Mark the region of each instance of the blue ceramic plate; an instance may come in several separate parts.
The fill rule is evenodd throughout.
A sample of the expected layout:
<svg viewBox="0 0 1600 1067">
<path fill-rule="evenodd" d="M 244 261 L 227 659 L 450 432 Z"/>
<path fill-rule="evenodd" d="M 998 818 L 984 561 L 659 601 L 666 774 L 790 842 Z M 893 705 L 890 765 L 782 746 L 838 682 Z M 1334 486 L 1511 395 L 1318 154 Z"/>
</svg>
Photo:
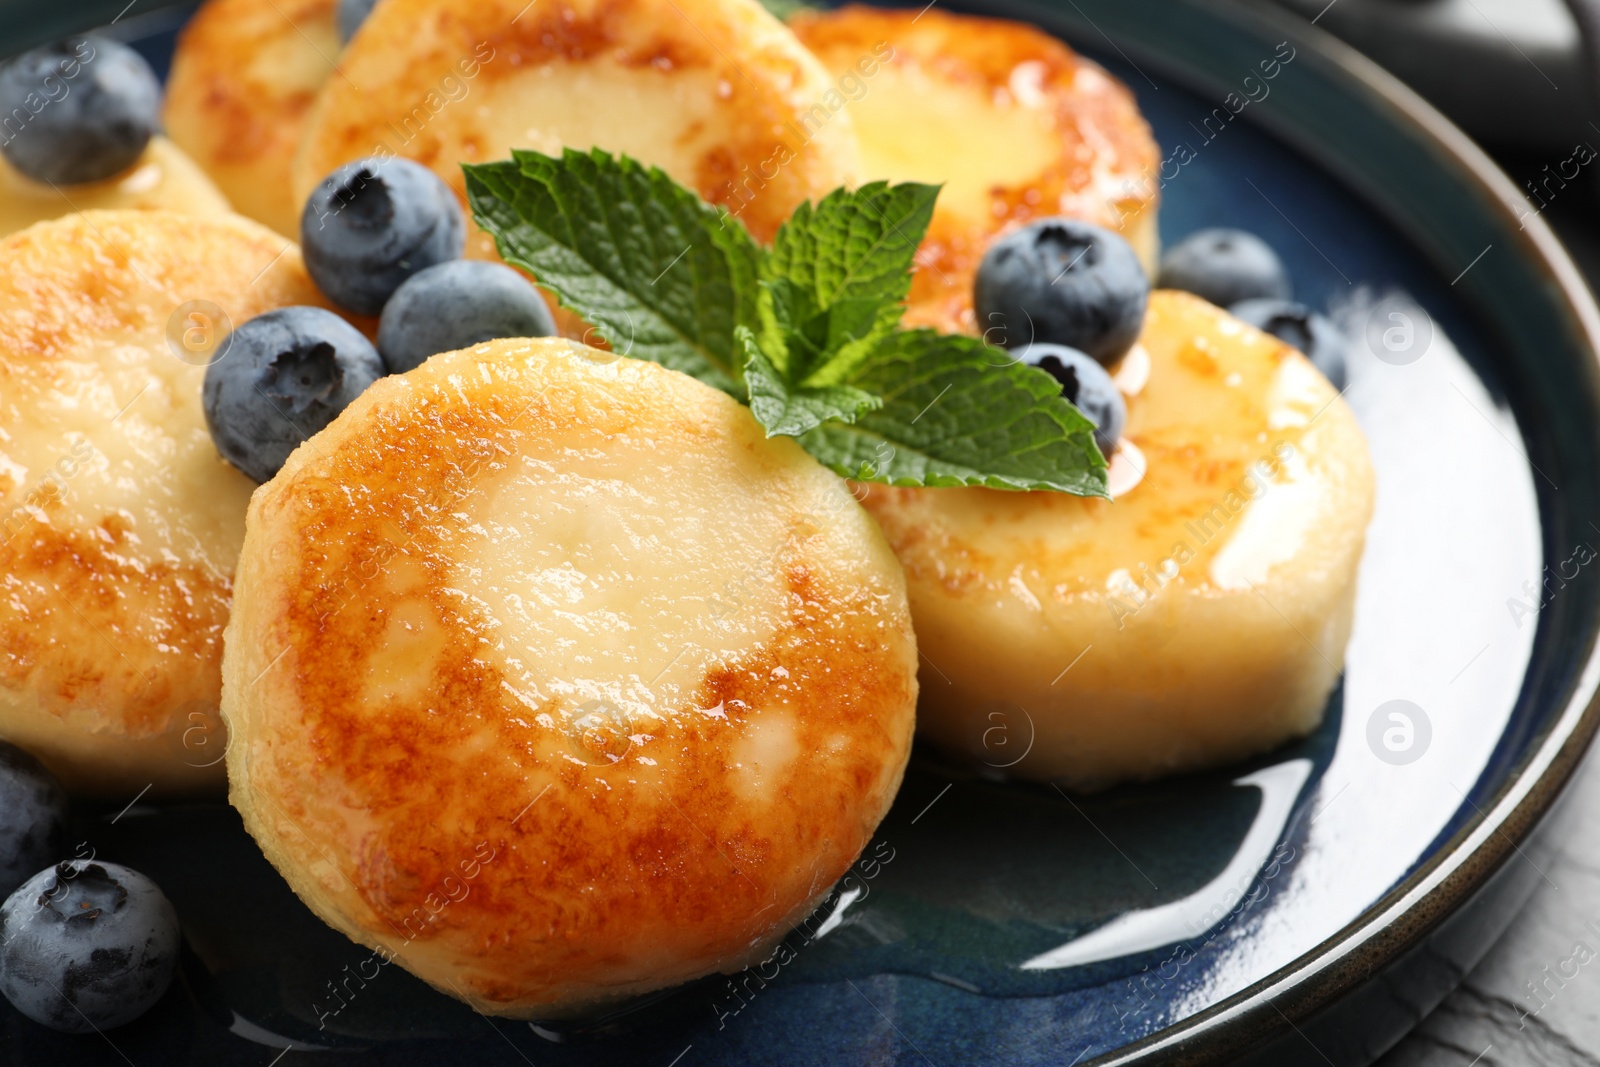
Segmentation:
<svg viewBox="0 0 1600 1067">
<path fill-rule="evenodd" d="M 7 1063 L 268 1064 L 282 1049 L 319 1049 L 317 1064 L 616 1064 L 1031 1064 L 1369 1061 L 1428 1010 L 1485 949 L 1539 877 L 1539 825 L 1596 726 L 1594 708 L 1600 410 L 1592 353 L 1597 315 L 1568 260 L 1527 204 L 1477 150 L 1399 84 L 1327 37 L 1265 9 L 1133 0 L 1005 1 L 973 9 L 1032 20 L 1102 61 L 1136 91 L 1163 149 L 1161 228 L 1166 242 L 1206 225 L 1237 225 L 1265 236 L 1290 262 L 1299 297 L 1335 316 L 1351 339 L 1350 401 L 1368 433 L 1380 481 L 1345 676 L 1316 735 L 1243 767 L 1083 798 L 971 772 L 919 751 L 877 839 L 817 917 L 790 938 L 786 964 L 707 981 L 581 1029 L 561 1032 L 481 1017 L 344 940 L 300 906 L 224 806 L 144 808 L 84 821 L 85 848 L 144 870 L 164 886 L 185 921 L 183 979 L 149 1017 L 102 1037 L 68 1038 L 32 1026 L 0 1004 L 0 1059 Z M 163 63 L 182 12 L 144 15 L 117 27 Z M 62 30 L 33 24 L 0 38 L 20 45 Z"/>
</svg>

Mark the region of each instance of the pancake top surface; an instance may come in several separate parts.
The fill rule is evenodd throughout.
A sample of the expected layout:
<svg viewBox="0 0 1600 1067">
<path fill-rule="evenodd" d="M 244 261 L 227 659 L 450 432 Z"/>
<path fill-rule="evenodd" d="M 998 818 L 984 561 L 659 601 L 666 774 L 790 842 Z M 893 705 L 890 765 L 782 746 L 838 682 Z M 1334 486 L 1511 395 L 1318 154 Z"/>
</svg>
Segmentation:
<svg viewBox="0 0 1600 1067">
<path fill-rule="evenodd" d="M 936 214 L 921 251 L 913 304 L 944 297 L 947 291 L 966 301 L 975 268 L 993 235 L 1034 218 L 1062 213 L 1123 231 L 1156 201 L 1159 151 L 1131 93 L 1099 66 L 1077 55 L 1066 44 L 1028 24 L 930 10 L 888 10 L 852 5 L 837 10 L 800 13 L 790 21 L 797 35 L 836 77 L 860 142 L 864 178 L 943 183 Z"/>
<path fill-rule="evenodd" d="M 216 216 L 232 212 L 228 201 L 196 163 L 166 138 L 156 135 L 134 167 L 110 179 L 60 188 L 25 177 L 0 158 L 0 238 L 39 222 L 54 219 L 80 210 L 165 209 L 187 214 Z"/>
<path fill-rule="evenodd" d="M 969 223 L 1004 221 L 1060 212 L 1103 222 L 1120 199 L 1134 207 L 1149 196 L 1130 183 L 1152 175 L 1156 148 L 1128 89 L 1056 38 L 1024 23 L 927 10 L 887 10 L 852 5 L 834 11 L 801 13 L 791 23 L 798 37 L 836 74 L 855 69 L 862 84 L 848 106 L 860 138 L 864 172 L 875 178 L 944 182 L 940 206 Z M 887 50 L 882 72 L 862 73 L 862 61 L 880 57 Z"/>
<path fill-rule="evenodd" d="M 1048 493 L 1007 493 L 984 489 L 922 490 L 874 486 L 864 503 L 881 522 L 910 576 L 938 583 L 952 595 L 988 596 L 999 590 L 1032 589 L 1031 597 L 1064 601 L 1120 595 L 1128 577 L 1138 587 L 1154 572 L 1174 577 L 1181 587 L 1206 595 L 1243 591 L 1271 580 L 1276 567 L 1315 574 L 1328 560 L 1345 558 L 1360 541 L 1371 508 L 1372 474 L 1362 433 L 1335 389 L 1294 349 L 1194 296 L 1176 291 L 1153 292 L 1141 342 L 1152 363 L 1148 383 L 1130 402 L 1125 438 L 1137 447 L 1146 473 L 1134 489 L 1112 501 Z"/>
<path fill-rule="evenodd" d="M 200 219 L 161 211 L 82 213 L 32 227 L 0 242 L 0 493 L 5 537 L 0 547 L 0 686 L 92 732 L 144 736 L 161 732 L 185 701 L 217 701 L 222 635 L 251 482 L 218 457 L 204 422 L 200 398 L 204 356 L 177 356 L 168 338 L 217 329 L 203 304 L 199 320 L 174 314 L 188 301 L 208 301 L 237 323 L 274 307 L 319 301 L 292 245 L 262 228 L 235 217 Z"/>
<path fill-rule="evenodd" d="M 164 121 L 172 139 L 203 165 L 239 211 L 285 234 L 297 236 L 302 201 L 295 199 L 289 180 L 290 167 L 308 114 L 322 84 L 333 76 L 340 49 L 335 20 L 338 0 L 208 0 L 181 31 L 166 88 Z"/>
<path fill-rule="evenodd" d="M 845 871 L 892 798 L 909 744 L 916 664 L 900 572 L 881 537 L 841 483 L 785 439 L 768 440 L 742 404 L 682 375 L 560 341 L 502 341 L 435 358 L 415 372 L 379 381 L 254 498 L 229 649 L 224 709 L 236 741 L 229 757 L 234 803 L 298 892 L 350 937 L 395 948 L 407 968 L 489 1010 L 516 1013 L 661 986 L 735 961 L 796 917 Z M 486 854 L 468 895 L 417 932 L 406 921 L 480 846 Z"/>
<path fill-rule="evenodd" d="M 528 5 L 519 0 L 460 5 L 444 0 L 384 0 L 346 47 L 338 76 L 327 84 L 311 118 L 295 171 L 295 189 L 302 197 L 338 165 L 368 155 L 391 153 L 419 160 L 462 192 L 460 164 L 505 158 L 513 147 L 545 151 L 596 146 L 657 165 L 713 203 L 727 204 L 758 237 L 769 238 L 794 206 L 854 178 L 857 151 L 848 118 L 841 116 L 812 137 L 794 123 L 829 86 L 827 75 L 793 35 L 752 0 L 576 0 Z"/>
</svg>

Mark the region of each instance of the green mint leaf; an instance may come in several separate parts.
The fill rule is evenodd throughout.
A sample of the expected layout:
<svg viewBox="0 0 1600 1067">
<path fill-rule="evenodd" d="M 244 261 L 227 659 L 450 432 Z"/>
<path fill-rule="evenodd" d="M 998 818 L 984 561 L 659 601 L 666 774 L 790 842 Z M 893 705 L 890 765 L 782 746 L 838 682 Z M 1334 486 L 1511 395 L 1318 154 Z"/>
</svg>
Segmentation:
<svg viewBox="0 0 1600 1067">
<path fill-rule="evenodd" d="M 741 326 L 735 331 L 739 342 L 744 348 L 744 373 L 752 413 L 767 431 L 769 437 L 781 435 L 799 437 L 832 419 L 849 424 L 865 413 L 881 406 L 882 401 L 875 395 L 847 385 L 813 387 L 789 385 L 757 344 L 755 336 L 748 328 Z"/>
<path fill-rule="evenodd" d="M 517 151 L 511 161 L 464 167 L 474 216 L 494 236 L 502 258 L 529 269 L 546 289 L 605 335 L 619 354 L 648 359 L 699 378 L 747 402 L 769 435 L 794 435 L 815 457 L 842 475 L 903 485 L 982 486 L 1106 496 L 1105 461 L 1093 445 L 1091 423 L 1062 398 L 1055 379 L 969 337 L 897 330 L 916 250 L 926 230 L 938 190 L 932 186 L 872 184 L 802 206 L 781 229 L 770 253 L 757 246 L 742 227 L 658 170 L 604 153 L 565 151 L 559 158 Z"/>
<path fill-rule="evenodd" d="M 917 183 L 890 184 L 879 180 L 854 189 L 838 188 L 817 203 L 802 203 L 778 231 L 767 264 L 767 277 L 786 277 L 812 291 L 819 307 L 827 307 L 842 295 L 880 298 L 889 302 L 902 301 L 909 292 L 913 259 L 930 222 L 939 187 Z"/>
<path fill-rule="evenodd" d="M 758 307 L 759 333 L 759 347 L 769 358 L 776 373 L 786 377 L 793 363 L 804 363 L 818 354 L 815 344 L 805 332 L 804 325 L 818 314 L 814 301 L 806 290 L 786 279 L 767 279 L 760 282 L 761 290 Z"/>
<path fill-rule="evenodd" d="M 760 347 L 772 358 L 773 366 L 790 381 L 807 381 L 809 376 L 796 369 L 816 366 L 860 344 L 869 352 L 891 331 L 899 318 L 899 308 L 895 306 L 885 322 L 884 306 L 875 298 L 843 297 L 825 310 L 819 310 L 811 293 L 787 279 L 762 280 Z M 833 375 L 831 381 L 842 380 L 842 375 Z"/>
<path fill-rule="evenodd" d="M 804 308 L 803 316 L 791 312 L 788 329 L 803 332 L 807 344 L 791 347 L 781 368 L 791 381 L 817 386 L 840 384 L 871 358 L 875 348 L 897 326 L 910 285 L 913 259 L 929 224 L 939 187 L 916 183 L 893 185 L 879 180 L 853 190 L 839 188 L 814 205 L 802 203 L 780 229 L 761 270 L 766 284 L 784 283 L 807 299 L 791 302 L 791 309 Z M 775 326 L 763 315 L 763 341 Z"/>
<path fill-rule="evenodd" d="M 477 221 L 494 236 L 501 257 L 526 269 L 564 305 L 595 326 L 619 354 L 652 360 L 743 398 L 734 328 L 758 323 L 760 249 L 737 220 L 727 218 L 658 169 L 600 151 L 579 152 L 568 149 L 559 159 L 534 152 L 515 151 L 512 161 L 465 166 L 468 198 Z"/>
<path fill-rule="evenodd" d="M 844 476 L 899 485 L 972 486 L 1022 490 L 1057 490 L 1079 495 L 1106 496 L 1105 461 L 1093 442 L 1091 422 L 1061 396 L 1060 385 L 1047 373 L 1020 363 L 975 338 L 922 329 L 897 333 L 880 347 L 850 385 L 883 398 L 882 408 L 861 413 L 852 425 L 828 421 L 807 432 L 799 441 L 815 458 Z"/>
</svg>

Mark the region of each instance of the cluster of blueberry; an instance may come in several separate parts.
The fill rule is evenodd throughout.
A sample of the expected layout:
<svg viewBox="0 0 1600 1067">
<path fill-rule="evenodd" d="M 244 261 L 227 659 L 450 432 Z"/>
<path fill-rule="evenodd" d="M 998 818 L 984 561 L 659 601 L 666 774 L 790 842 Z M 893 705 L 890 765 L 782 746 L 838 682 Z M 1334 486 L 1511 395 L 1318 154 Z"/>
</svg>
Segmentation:
<svg viewBox="0 0 1600 1067">
<path fill-rule="evenodd" d="M 1162 258 L 1158 286 L 1189 291 L 1228 310 L 1234 316 L 1298 349 L 1326 376 L 1336 389 L 1343 390 L 1347 384 L 1346 340 L 1330 319 L 1291 299 L 1292 284 L 1286 268 L 1273 249 L 1256 236 L 1240 230 L 1217 228 L 1198 231 L 1176 244 Z"/>
<path fill-rule="evenodd" d="M 180 935 L 175 909 L 155 884 L 144 875 L 117 864 L 88 860 L 61 860 L 67 837 L 68 800 L 64 788 L 34 757 L 0 741 L 0 895 L 0 992 L 19 1012 L 50 1028 L 75 1033 L 120 1026 L 142 1015 L 162 997 L 171 981 L 178 958 Z"/>
<path fill-rule="evenodd" d="M 994 242 L 979 265 L 974 288 L 974 308 L 986 339 L 1010 350 L 1013 357 L 1047 371 L 1061 383 L 1063 395 L 1096 424 L 1095 442 L 1104 455 L 1112 455 L 1127 418 L 1125 399 L 1107 369 L 1118 363 L 1136 343 L 1146 311 L 1151 286 L 1132 247 L 1117 232 L 1060 216 L 1037 221 Z"/>
<path fill-rule="evenodd" d="M 1124 397 L 1109 372 L 1134 346 L 1142 326 L 1151 286 L 1132 247 L 1120 235 L 1102 227 L 1066 218 L 1047 218 L 1006 235 L 991 245 L 980 265 L 974 286 L 974 308 L 985 339 L 1008 349 L 1013 357 L 1047 371 L 1061 383 L 1063 395 L 1096 424 L 1095 441 L 1104 455 L 1112 454 L 1128 416 Z M 1286 267 L 1270 247 L 1254 235 L 1230 228 L 1200 230 L 1172 247 L 1162 259 L 1157 286 L 1188 291 L 1229 310 L 1233 315 L 1299 349 L 1341 390 L 1345 383 L 1344 340 L 1329 319 L 1289 299 L 1292 289 Z"/>
<path fill-rule="evenodd" d="M 340 316 L 322 308 L 299 306 L 277 309 L 241 324 L 223 344 L 205 372 L 203 410 L 215 443 L 224 458 L 259 482 L 273 477 L 299 443 L 322 429 L 380 376 L 412 370 L 432 355 L 499 338 L 548 336 L 556 333 L 551 313 L 533 286 L 515 270 L 497 263 L 461 259 L 466 233 L 465 215 L 450 188 L 427 168 L 406 159 L 365 159 L 340 167 L 308 198 L 301 220 L 302 253 L 308 273 L 331 302 L 356 315 L 380 315 L 377 347 Z"/>
<path fill-rule="evenodd" d="M 355 315 L 380 315 L 377 347 L 339 315 L 316 307 L 282 308 L 240 325 L 218 348 L 219 356 L 208 366 L 203 397 L 208 423 L 221 455 L 257 481 L 271 479 L 296 445 L 325 426 L 378 377 L 412 369 L 430 356 L 496 338 L 553 335 L 556 326 L 540 295 L 519 273 L 501 264 L 462 260 L 467 222 L 455 195 L 432 171 L 405 159 L 366 159 L 349 164 L 330 175 L 304 207 L 301 237 L 307 270 L 332 303 Z M 79 37 L 35 49 L 0 66 L 0 153 L 20 174 L 48 184 L 73 184 L 103 180 L 123 172 L 139 159 L 159 125 L 160 83 L 137 52 L 109 40 Z M 352 33 L 373 5 L 349 1 L 340 6 L 341 24 Z"/>
</svg>

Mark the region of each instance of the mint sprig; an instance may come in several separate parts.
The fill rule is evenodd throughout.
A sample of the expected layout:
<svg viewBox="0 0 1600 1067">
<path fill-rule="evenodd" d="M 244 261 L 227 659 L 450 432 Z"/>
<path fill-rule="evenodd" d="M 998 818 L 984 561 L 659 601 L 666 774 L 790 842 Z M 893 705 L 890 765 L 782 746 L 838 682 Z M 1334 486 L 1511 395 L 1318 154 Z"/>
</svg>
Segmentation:
<svg viewBox="0 0 1600 1067">
<path fill-rule="evenodd" d="M 787 377 L 808 386 L 831 385 L 847 380 L 897 326 L 910 285 L 914 256 L 931 219 L 939 188 L 925 184 L 873 182 L 855 190 L 837 189 L 815 205 L 803 203 L 779 229 L 771 250 L 761 263 L 762 284 L 770 298 L 761 303 L 763 330 L 770 347 L 788 347 Z"/>
<path fill-rule="evenodd" d="M 1105 496 L 1105 464 L 1092 439 L 1092 423 L 1061 397 L 1061 385 L 1049 374 L 1010 359 L 1000 351 L 967 337 L 919 329 L 895 333 L 855 380 L 856 386 L 881 396 L 882 406 L 861 415 L 853 424 L 826 422 L 801 437 L 801 444 L 821 462 L 847 477 L 912 486 L 984 486 L 1000 489 L 1050 489 L 1080 495 Z"/>
<path fill-rule="evenodd" d="M 560 302 L 599 329 L 617 351 L 692 375 L 746 402 L 769 436 L 791 435 L 818 460 L 844 476 L 902 485 L 977 486 L 1106 496 L 1105 461 L 1094 444 L 1092 423 L 1063 398 L 1056 379 L 970 337 L 899 328 L 915 254 L 933 213 L 937 186 L 875 182 L 803 205 L 781 226 L 770 251 L 759 246 L 742 226 L 657 169 L 600 151 L 566 151 L 559 157 L 518 150 L 509 161 L 465 166 L 470 206 L 506 261 L 528 269 Z"/>
<path fill-rule="evenodd" d="M 831 420 L 852 423 L 863 414 L 882 406 L 882 398 L 850 385 L 792 385 L 771 362 L 750 331 L 740 326 L 737 335 L 744 352 L 744 375 L 752 412 L 768 431 L 768 436 L 784 435 L 798 437 Z"/>
<path fill-rule="evenodd" d="M 493 235 L 503 258 L 531 271 L 544 287 L 593 326 L 621 353 L 661 363 L 742 398 L 733 338 L 735 326 L 757 324 L 757 275 L 763 252 L 742 227 L 724 226 L 718 212 L 655 168 L 646 169 L 630 159 L 567 151 L 559 160 L 533 152 L 515 152 L 512 160 L 466 167 L 469 196 L 479 224 Z"/>
</svg>

